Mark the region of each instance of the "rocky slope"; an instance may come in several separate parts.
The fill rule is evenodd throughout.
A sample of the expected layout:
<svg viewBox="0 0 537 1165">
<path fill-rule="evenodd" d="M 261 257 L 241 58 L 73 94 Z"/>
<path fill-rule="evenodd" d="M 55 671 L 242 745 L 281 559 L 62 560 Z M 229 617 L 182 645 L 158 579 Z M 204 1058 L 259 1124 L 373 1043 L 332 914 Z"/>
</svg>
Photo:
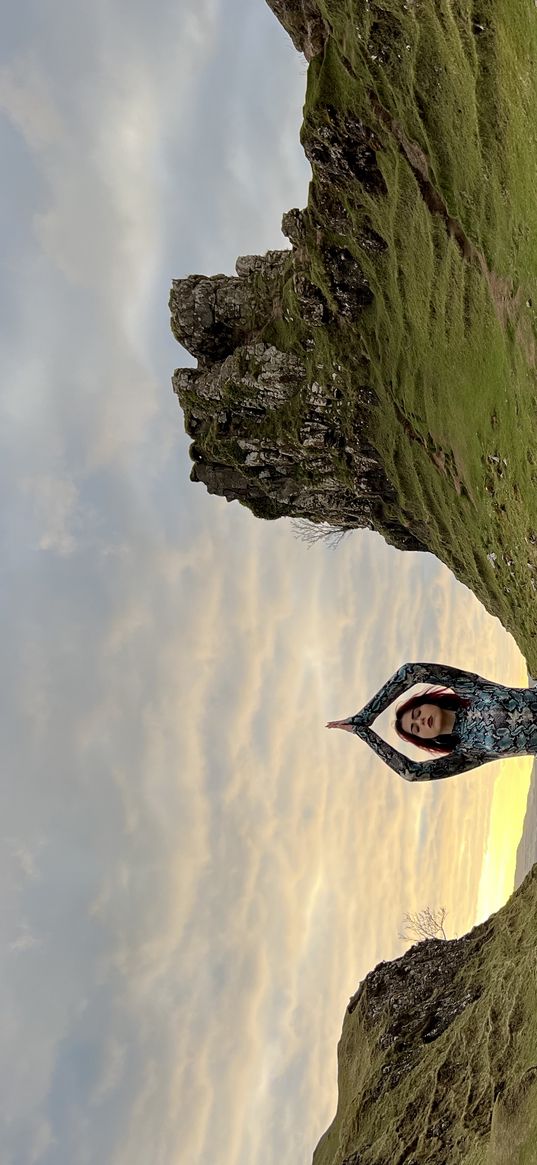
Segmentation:
<svg viewBox="0 0 537 1165">
<path fill-rule="evenodd" d="M 219 275 L 212 278 L 193 276 L 174 282 L 170 300 L 173 333 L 198 361 L 198 369 L 178 369 L 172 383 L 184 411 L 187 430 L 194 439 L 189 452 L 194 463 L 190 479 L 204 483 L 210 492 L 243 502 L 260 518 L 289 516 L 327 523 L 342 530 L 359 527 L 377 527 L 394 544 L 403 549 L 425 549 L 414 533 L 390 517 L 385 502 L 395 502 L 395 493 L 377 452 L 367 438 L 367 421 L 375 395 L 367 385 L 361 385 L 355 396 L 353 420 L 346 435 L 340 419 L 345 402 L 336 371 L 330 371 L 330 383 L 313 379 L 308 359 L 308 334 L 294 350 L 284 350 L 263 339 L 263 327 L 274 313 L 284 314 L 284 283 L 292 280 L 304 329 L 321 325 L 329 310 L 321 295 L 298 271 L 293 256 L 286 251 L 238 258 L 235 277 Z M 339 284 L 334 263 L 334 293 L 340 297 L 343 311 L 350 296 L 348 284 Z M 297 212 L 283 221 L 299 237 L 301 218 Z M 355 296 L 359 300 L 368 293 L 362 280 Z"/>
<path fill-rule="evenodd" d="M 428 940 L 413 947 L 402 959 L 380 965 L 366 977 L 348 1006 L 338 1051 L 338 1106 L 336 1116 L 315 1151 L 313 1165 L 522 1165 L 537 1161 L 537 986 L 534 967 L 537 944 L 537 870 L 536 866 L 503 909 L 467 935 L 454 941 Z"/>
<path fill-rule="evenodd" d="M 328 35 L 328 25 L 321 12 L 315 0 L 267 0 L 268 4 L 290 36 L 296 49 L 304 54 L 308 62 L 321 51 Z"/>
<path fill-rule="evenodd" d="M 341 531 L 368 526 L 400 549 L 428 550 L 442 559 L 515 636 L 533 671 L 537 668 L 537 626 L 533 612 L 537 587 L 537 455 L 533 452 L 536 412 L 537 260 L 533 241 L 537 235 L 537 137 L 533 112 L 537 102 L 537 12 L 523 0 L 437 3 L 432 0 L 270 0 L 271 7 L 309 63 L 302 141 L 313 172 L 306 209 L 286 212 L 282 226 L 290 248 L 238 259 L 235 275 L 191 276 L 173 283 L 170 303 L 174 335 L 197 360 L 197 368 L 178 369 L 173 382 L 191 438 L 192 479 L 230 500 L 237 499 L 261 518 L 294 517 Z"/>
</svg>

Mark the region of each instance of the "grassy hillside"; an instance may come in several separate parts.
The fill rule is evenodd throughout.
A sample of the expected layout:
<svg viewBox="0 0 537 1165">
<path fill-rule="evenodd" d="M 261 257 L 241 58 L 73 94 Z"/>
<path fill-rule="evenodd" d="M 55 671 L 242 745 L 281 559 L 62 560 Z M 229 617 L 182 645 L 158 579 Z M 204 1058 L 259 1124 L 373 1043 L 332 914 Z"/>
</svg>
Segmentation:
<svg viewBox="0 0 537 1165">
<path fill-rule="evenodd" d="M 356 419 L 356 402 L 367 385 L 377 396 L 368 432 L 397 491 L 393 514 L 455 571 L 514 634 L 533 672 L 537 667 L 537 375 L 537 9 L 532 0 L 383 0 L 316 0 L 330 33 L 323 50 L 309 65 L 303 139 L 314 173 L 298 256 L 333 312 L 324 327 L 307 328 L 292 279 L 286 284 L 283 316 L 270 322 L 264 333 L 282 348 L 306 349 L 309 377 L 329 386 L 335 370 L 344 395 L 338 419 L 350 438 Z M 363 983 L 346 1014 L 339 1050 L 339 1097 L 336 1117 L 315 1151 L 314 1165 L 527 1165 L 537 1162 L 537 866 L 502 911 L 462 940 L 421 944 L 396 963 L 381 965 Z M 362 271 L 372 296 L 356 310 L 347 309 L 341 286 L 354 265 Z"/>
<path fill-rule="evenodd" d="M 338 1051 L 338 1105 L 336 1117 L 315 1151 L 313 1165 L 535 1165 L 537 1158 L 537 870 L 536 866 L 505 908 L 461 940 L 422 942 L 394 964 L 383 964 L 368 976 L 349 1006 Z"/>
<path fill-rule="evenodd" d="M 371 437 L 398 492 L 394 512 L 468 585 L 514 634 L 532 670 L 537 669 L 537 446 L 537 385 L 535 347 L 537 318 L 537 7 L 529 1 L 414 0 L 359 3 L 355 0 L 317 0 L 331 33 L 323 52 L 309 64 L 303 140 L 313 164 L 306 243 L 310 276 L 334 308 L 334 322 L 312 332 L 307 359 L 311 376 L 329 381 L 335 367 L 345 395 L 340 419 L 349 432 L 354 424 L 357 386 L 367 383 L 377 394 Z M 339 311 L 325 255 L 331 250 L 360 266 L 373 293 L 371 302 L 353 315 Z M 289 280 L 283 317 L 270 323 L 264 334 L 282 347 L 301 348 L 306 330 Z M 328 189 L 323 168 L 323 138 L 337 123 L 342 161 L 340 174 L 332 163 Z M 377 172 L 369 183 L 357 166 L 356 126 L 365 126 Z M 385 249 L 368 247 L 367 237 L 384 241 Z"/>
</svg>

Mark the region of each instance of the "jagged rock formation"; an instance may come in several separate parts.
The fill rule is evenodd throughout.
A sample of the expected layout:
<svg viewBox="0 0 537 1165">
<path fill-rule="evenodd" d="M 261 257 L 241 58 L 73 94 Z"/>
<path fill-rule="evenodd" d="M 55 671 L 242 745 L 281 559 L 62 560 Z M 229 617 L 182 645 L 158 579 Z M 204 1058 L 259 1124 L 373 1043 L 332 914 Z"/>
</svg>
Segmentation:
<svg viewBox="0 0 537 1165">
<path fill-rule="evenodd" d="M 306 60 L 310 60 L 321 51 L 328 33 L 328 28 L 314 0 L 267 0 L 268 4 L 290 36 L 296 49 L 304 54 Z"/>
<path fill-rule="evenodd" d="M 291 249 L 238 259 L 235 275 L 195 276 L 174 282 L 170 301 L 173 333 L 197 361 L 197 369 L 178 369 L 173 381 L 191 438 L 192 480 L 266 518 L 293 517 L 343 532 L 355 528 L 373 528 L 399 549 L 428 550 L 443 560 L 515 637 L 532 670 L 537 669 L 537 633 L 534 616 L 537 568 L 537 460 L 534 456 L 537 332 L 534 200 L 537 166 L 531 111 L 537 101 L 537 75 L 523 46 L 536 38 L 534 18 L 523 0 L 508 9 L 493 0 L 479 17 L 465 5 L 452 7 L 450 17 L 432 0 L 398 6 L 379 0 L 349 7 L 315 0 L 270 0 L 271 7 L 310 62 L 301 140 L 313 172 L 306 209 L 287 211 L 281 224 Z M 507 82 L 518 71 L 515 91 Z"/>
<path fill-rule="evenodd" d="M 385 184 L 376 155 L 381 146 L 375 134 L 356 114 L 326 105 L 322 119 L 305 119 L 302 143 L 315 175 L 308 210 L 292 210 L 283 215 L 282 229 L 293 249 L 237 259 L 236 276 L 193 276 L 173 282 L 170 302 L 172 331 L 178 340 L 198 361 L 198 369 L 178 369 L 172 383 L 184 411 L 186 429 L 193 438 L 191 480 L 204 483 L 209 492 L 240 501 L 261 518 L 288 516 L 329 525 L 342 532 L 355 528 L 377 529 L 395 547 L 413 550 L 426 550 L 426 530 L 414 517 L 411 524 L 397 505 L 396 489 L 370 436 L 371 413 L 377 401 L 365 354 L 345 353 L 345 371 L 334 356 L 346 322 L 350 328 L 372 299 L 371 286 L 357 255 L 380 256 L 387 245 L 364 216 L 352 249 L 335 239 L 349 230 L 349 217 L 342 191 L 356 186 L 374 196 L 385 195 Z M 271 0 L 271 7 L 308 61 L 323 49 L 330 31 L 314 0 Z M 332 335 L 330 357 L 319 359 L 317 339 L 322 329 Z M 313 273 L 310 251 L 312 238 L 322 266 L 322 280 Z M 349 372 L 352 377 L 353 403 L 349 410 Z"/>
<path fill-rule="evenodd" d="M 304 239 L 316 227 L 313 212 L 293 210 L 285 213 L 282 226 L 294 249 L 238 258 L 235 276 L 193 276 L 173 282 L 170 302 L 172 331 L 178 340 L 198 361 L 198 369 L 177 369 L 172 384 L 184 411 L 186 429 L 194 439 L 190 452 L 194 465 L 190 479 L 205 484 L 209 492 L 240 501 L 261 518 L 288 516 L 331 525 L 342 531 L 359 527 L 375 528 L 400 549 L 424 550 L 422 539 L 389 511 L 397 497 L 379 456 L 368 437 L 369 420 L 376 396 L 368 381 L 367 361 L 355 359 L 356 392 L 351 416 L 338 363 L 330 361 L 323 367 L 310 358 L 316 330 L 330 325 L 338 329 L 371 301 L 371 292 L 362 268 L 348 249 L 320 241 L 328 290 L 324 291 L 311 279 Z M 368 135 L 360 123 L 343 120 L 334 111 L 319 140 L 312 135 L 310 159 L 323 168 L 325 197 L 329 198 L 330 175 L 359 175 L 375 189 L 380 183 Z M 300 333 L 289 351 L 267 341 L 273 323 L 292 315 L 300 321 Z M 367 253 L 383 252 L 384 241 L 365 225 L 358 243 Z"/>
<path fill-rule="evenodd" d="M 335 240 L 332 229 L 343 231 L 350 226 L 340 188 L 358 182 L 373 195 L 386 191 L 376 157 L 378 143 L 373 132 L 354 114 L 327 107 L 322 121 L 304 125 L 303 144 L 316 178 L 308 211 L 292 210 L 283 215 L 282 229 L 293 249 L 238 258 L 235 276 L 191 277 L 173 282 L 170 302 L 172 331 L 178 340 L 198 361 L 198 368 L 176 370 L 172 384 L 184 411 L 186 431 L 193 437 L 191 480 L 204 483 L 209 492 L 240 501 L 261 518 L 288 516 L 328 525 L 342 532 L 355 528 L 374 528 L 400 549 L 424 550 L 423 530 L 402 520 L 393 484 L 368 433 L 376 398 L 364 353 L 345 354 L 345 373 L 333 353 L 321 362 L 317 350 L 317 335 L 325 329 L 340 335 L 346 321 L 350 326 L 373 298 L 369 282 L 355 252 Z M 314 0 L 271 0 L 271 7 L 308 61 L 322 50 L 330 31 Z M 384 252 L 385 242 L 365 219 L 355 239 L 358 249 L 370 256 Z M 308 247 L 313 236 L 322 262 L 322 283 L 313 274 Z M 353 403 L 349 409 L 349 361 L 353 379 Z"/>
<path fill-rule="evenodd" d="M 176 337 L 200 363 L 203 368 L 218 364 L 262 327 L 278 302 L 281 284 L 289 266 L 289 255 L 285 252 L 270 251 L 264 256 L 246 256 L 238 259 L 236 265 L 237 277 L 217 275 L 211 278 L 195 275 L 173 282 L 170 302 L 172 331 Z"/>
<path fill-rule="evenodd" d="M 170 302 L 174 334 L 198 360 L 198 369 L 177 369 L 172 382 L 184 411 L 187 430 L 194 439 L 190 452 L 194 465 L 190 479 L 204 483 L 210 492 L 243 502 L 259 517 L 274 518 L 287 515 L 326 522 L 341 529 L 379 526 L 390 540 L 403 548 L 422 549 L 417 539 L 385 514 L 385 499 L 394 499 L 394 491 L 365 433 L 368 414 L 374 402 L 374 395 L 364 387 L 357 402 L 352 435 L 344 439 L 339 413 L 343 395 L 335 372 L 327 385 L 312 379 L 306 366 L 307 344 L 301 357 L 256 338 L 268 316 L 281 307 L 282 285 L 291 272 L 303 319 L 310 319 L 312 328 L 328 309 L 321 296 L 302 273 L 293 272 L 291 255 L 284 251 L 240 258 L 236 264 L 237 277 L 192 277 L 174 282 Z M 356 276 L 352 294 L 347 280 L 339 308 L 345 313 L 351 294 L 363 295 L 363 280 L 356 289 Z M 287 217 L 287 227 L 299 237 L 299 217 L 296 212 Z"/>
<path fill-rule="evenodd" d="M 367 976 L 349 1003 L 338 1052 L 339 1072 L 338 1113 L 314 1153 L 314 1165 L 457 1165 L 476 1160 L 514 1164 L 535 1159 L 527 1150 L 537 1147 L 537 1068 L 532 1044 L 534 993 L 529 965 L 533 960 L 537 871 L 536 866 L 503 909 L 461 939 L 445 942 L 436 938 L 419 943 L 400 959 L 380 965 Z"/>
<path fill-rule="evenodd" d="M 318 522 L 320 518 L 343 529 L 374 524 L 375 502 L 391 488 L 374 452 L 360 436 L 358 422 L 355 442 L 338 448 L 339 434 L 334 422 L 338 401 L 338 387 L 333 382 L 328 391 L 316 382 L 308 384 L 307 410 L 297 422 L 294 434 L 285 424 L 287 407 L 304 391 L 306 368 L 296 356 L 259 341 L 243 345 L 217 365 L 205 368 L 177 370 L 173 384 L 188 417 L 188 430 L 195 439 L 190 451 L 194 464 L 190 479 L 203 482 L 209 492 L 240 500 L 259 517 L 274 518 L 291 514 Z M 345 458 L 355 477 L 355 487 L 344 487 L 334 468 L 334 455 Z M 211 456 L 207 457 L 207 416 L 215 422 Z M 392 538 L 411 547 L 411 534 L 393 529 Z M 199 431 L 203 437 L 199 445 L 196 440 Z M 363 399 L 364 410 L 371 403 Z"/>
</svg>

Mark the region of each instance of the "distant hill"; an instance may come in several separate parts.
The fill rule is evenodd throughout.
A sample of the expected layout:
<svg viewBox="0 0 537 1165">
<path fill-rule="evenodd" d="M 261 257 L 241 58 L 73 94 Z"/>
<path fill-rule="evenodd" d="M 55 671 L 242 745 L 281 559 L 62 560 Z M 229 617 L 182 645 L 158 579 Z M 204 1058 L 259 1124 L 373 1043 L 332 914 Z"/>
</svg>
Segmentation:
<svg viewBox="0 0 537 1165">
<path fill-rule="evenodd" d="M 532 770 L 522 836 L 517 850 L 515 876 L 515 887 L 519 886 L 529 871 L 537 860 L 537 761 Z"/>
</svg>

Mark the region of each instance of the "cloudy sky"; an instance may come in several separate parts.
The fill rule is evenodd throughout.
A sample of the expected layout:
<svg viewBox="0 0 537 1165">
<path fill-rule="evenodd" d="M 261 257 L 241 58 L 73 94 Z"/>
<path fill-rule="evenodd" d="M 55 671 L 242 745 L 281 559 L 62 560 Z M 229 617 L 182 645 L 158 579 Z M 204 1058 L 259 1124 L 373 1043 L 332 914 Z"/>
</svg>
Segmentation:
<svg viewBox="0 0 537 1165">
<path fill-rule="evenodd" d="M 398 930 L 405 911 L 445 904 L 450 934 L 460 933 L 502 903 L 510 892 L 528 785 L 529 761 L 488 767 L 433 787 L 402 783 L 356 739 L 323 730 L 325 720 L 354 712 L 405 659 L 440 659 L 514 684 L 526 682 L 524 664 L 511 638 L 432 557 L 397 553 L 373 533 L 356 533 L 334 551 L 297 542 L 288 523 L 266 524 L 189 483 L 188 445 L 169 381 L 174 366 L 189 360 L 170 336 L 166 303 L 172 276 L 233 270 L 236 255 L 282 245 L 280 214 L 307 198 L 308 170 L 298 143 L 306 66 L 261 0 L 96 0 L 20 0 L 6 18 L 0 58 L 1 221 L 4 268 L 0 330 L 3 370 L 1 443 L 3 659 L 1 802 L 0 1157 L 3 1165 L 160 1165 L 209 1160 L 218 1165 L 306 1161 L 335 1110 L 336 1045 L 348 996 L 376 961 L 402 953 Z"/>
</svg>

